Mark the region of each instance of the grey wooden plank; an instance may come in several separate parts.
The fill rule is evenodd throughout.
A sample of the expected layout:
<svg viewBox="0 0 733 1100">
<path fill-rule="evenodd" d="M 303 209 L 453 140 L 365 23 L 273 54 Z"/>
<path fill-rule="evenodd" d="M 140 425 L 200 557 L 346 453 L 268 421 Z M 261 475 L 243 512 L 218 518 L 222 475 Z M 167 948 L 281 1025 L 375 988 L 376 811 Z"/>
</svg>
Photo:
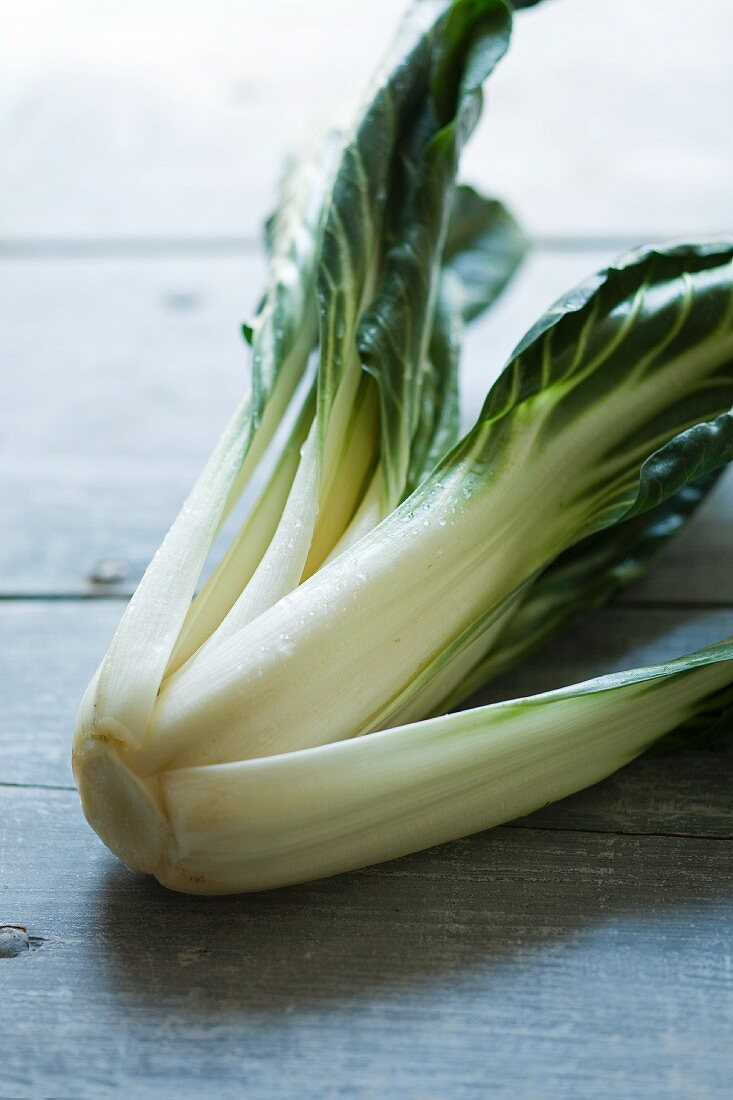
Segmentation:
<svg viewBox="0 0 733 1100">
<path fill-rule="evenodd" d="M 70 749 L 76 713 L 85 687 L 106 651 L 124 607 L 124 601 L 68 602 L 24 601 L 0 602 L 0 697 L 3 701 L 0 721 L 0 783 L 71 785 Z"/>
<path fill-rule="evenodd" d="M 285 151 L 294 133 L 352 97 L 363 86 L 389 38 L 402 5 L 389 0 L 352 1 L 346 22 L 336 0 L 236 5 L 214 0 L 206 5 L 125 6 L 115 10 L 91 0 L 75 5 L 75 14 L 35 2 L 4 14 L 3 105 L 0 109 L 0 186 L 4 197 L 0 235 L 7 238 L 204 237 L 252 234 L 266 212 Z M 728 230 L 733 219 L 729 182 L 733 152 L 727 110 L 733 93 L 728 55 L 733 19 L 729 0 L 649 0 L 641 5 L 632 0 L 562 0 L 519 15 L 511 53 L 492 79 L 487 120 L 466 154 L 466 170 L 476 181 L 509 197 L 534 233 L 665 235 Z"/>
<path fill-rule="evenodd" d="M 263 260 L 254 256 L 202 258 L 20 260 L 0 262 L 0 311 L 6 320 L 0 335 L 6 413 L 0 451 L 0 593 L 84 594 L 101 589 L 89 580 L 102 561 L 121 562 L 127 571 L 121 582 L 106 588 L 129 593 L 163 536 L 242 389 L 248 362 L 237 327 L 259 295 Z M 611 259 L 608 251 L 535 253 L 492 314 L 469 331 L 464 354 L 464 420 L 469 423 L 517 339 L 556 296 Z M 651 578 L 633 592 L 634 599 L 733 602 L 733 582 L 728 565 L 733 549 L 733 480 L 728 476 L 684 535 L 662 555 Z"/>
<path fill-rule="evenodd" d="M 730 938 L 733 915 L 733 867 L 730 842 L 568 834 L 503 828 L 373 869 L 302 887 L 234 899 L 194 899 L 169 893 L 124 871 L 85 828 L 72 793 L 0 790 L 2 920 L 26 926 L 36 948 L 0 963 L 3 1032 L 0 1095 L 18 1097 L 88 1098 L 216 1095 L 224 1098 L 457 1097 L 629 1100 L 728 1098 L 733 1065 L 729 1039 L 733 1016 Z"/>
<path fill-rule="evenodd" d="M 6 415 L 0 452 L 0 523 L 4 532 L 0 569 L 4 592 L 89 592 L 89 578 L 100 561 L 111 559 L 127 564 L 126 590 L 133 587 L 168 527 L 247 383 L 249 362 L 238 327 L 260 295 L 262 259 L 256 256 L 193 260 L 29 261 L 0 265 L 0 311 L 5 319 L 1 339 Z"/>
<path fill-rule="evenodd" d="M 76 709 L 88 679 L 105 651 L 122 610 L 122 601 L 60 602 L 0 602 L 0 695 L 4 703 L 0 729 L 0 784 L 71 785 L 69 747 Z M 541 827 L 733 837 L 730 791 L 733 780 L 733 753 L 722 751 L 715 749 L 668 754 L 634 763 L 604 783 L 533 816 L 532 823 Z M 477 702 L 523 695 L 682 654 L 733 633 L 733 611 L 657 611 L 610 608 L 586 619 L 517 671 L 482 692 Z"/>
<path fill-rule="evenodd" d="M 674 753 L 640 759 L 602 783 L 551 806 L 514 824 L 533 828 L 587 831 L 633 835 L 700 836 L 733 839 L 733 812 L 730 795 L 733 778 L 731 739 L 713 749 Z"/>
</svg>

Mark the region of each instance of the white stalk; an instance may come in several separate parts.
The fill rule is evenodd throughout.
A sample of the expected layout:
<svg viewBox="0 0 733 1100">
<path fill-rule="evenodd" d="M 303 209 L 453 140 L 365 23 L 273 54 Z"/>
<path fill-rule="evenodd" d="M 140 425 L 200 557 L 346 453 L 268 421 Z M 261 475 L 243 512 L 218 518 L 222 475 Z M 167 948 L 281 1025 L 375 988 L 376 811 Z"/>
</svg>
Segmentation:
<svg viewBox="0 0 733 1100">
<path fill-rule="evenodd" d="M 382 727 L 405 725 L 425 717 L 440 713 L 445 709 L 440 706 L 454 691 L 484 656 L 488 653 L 512 614 L 513 607 L 511 603 L 507 610 L 501 615 L 473 641 L 463 648 L 453 657 L 430 679 L 426 685 L 406 702 L 399 704 L 383 718 Z"/>
<path fill-rule="evenodd" d="M 412 515 L 405 506 L 391 520 L 316 574 L 257 621 L 227 640 L 212 657 L 203 652 L 165 684 L 157 703 L 153 735 L 135 765 L 144 775 L 163 767 L 223 761 L 279 752 L 348 737 L 383 724 L 384 716 L 429 661 L 516 586 L 561 539 L 558 527 L 573 529 L 569 515 L 558 516 L 547 493 L 548 511 L 540 517 L 532 492 L 523 503 L 516 495 L 477 490 L 475 498 L 456 505 L 456 486 L 448 483 Z M 524 535 L 530 514 L 543 539 L 529 540 Z M 213 731 L 210 737 L 200 737 L 203 728 Z"/>
<path fill-rule="evenodd" d="M 202 653 L 166 683 L 157 701 L 152 736 L 139 757 L 141 775 L 166 767 L 222 762 L 296 749 L 353 736 L 383 726 L 388 715 L 422 687 L 421 675 L 481 617 L 495 608 L 499 614 L 514 591 L 586 530 L 594 508 L 607 507 L 605 497 L 623 474 L 623 455 L 612 446 L 690 386 L 683 358 L 669 363 L 664 375 L 635 385 L 638 403 L 631 407 L 626 393 L 613 392 L 585 409 L 553 436 L 542 435 L 546 416 L 552 415 L 553 402 L 525 404 L 511 418 L 483 427 L 443 480 L 428 483 L 384 523 L 294 591 L 253 624 L 230 637 L 213 656 Z M 492 442 L 493 466 L 476 465 L 489 438 Z M 569 499 L 566 487 L 568 458 L 574 463 L 573 494 Z M 200 729 L 215 729 L 215 736 L 201 739 Z M 323 699 L 329 699 L 329 713 L 323 717 Z"/>
<path fill-rule="evenodd" d="M 506 822 L 599 781 L 634 758 L 693 714 L 705 697 L 731 682 L 730 646 L 725 659 L 695 666 L 695 658 L 590 682 L 527 699 L 498 704 L 377 733 L 364 738 L 256 760 L 164 772 L 154 801 L 137 779 L 119 787 L 120 806 L 105 805 L 106 842 L 137 870 L 152 873 L 171 889 L 207 894 L 262 890 L 330 875 L 390 859 Z M 115 837 L 110 821 L 129 821 L 131 812 L 140 829 L 121 828 Z M 95 792 L 91 788 L 84 807 L 96 828 Z"/>
<path fill-rule="evenodd" d="M 298 585 L 311 544 L 318 508 L 318 473 L 317 428 L 314 420 L 302 450 L 296 475 L 272 539 L 248 583 L 220 625 L 199 651 L 198 656 L 209 653 L 262 614 Z"/>
<path fill-rule="evenodd" d="M 326 490 L 322 492 L 319 514 L 309 555 L 301 579 L 306 579 L 324 564 L 350 524 L 367 490 L 379 453 L 379 418 L 378 397 L 373 382 L 364 374 L 361 381 L 350 423 L 343 438 L 343 445 L 338 457 L 332 464 L 334 468 Z"/>
<path fill-rule="evenodd" d="M 323 564 L 328 564 L 345 551 L 349 549 L 363 537 L 380 523 L 391 510 L 385 503 L 385 489 L 383 468 L 380 464 L 375 471 L 359 506 L 345 532 L 326 558 Z"/>
<path fill-rule="evenodd" d="M 308 409 L 307 404 L 294 427 L 291 436 L 259 497 L 221 561 L 191 604 L 166 671 L 168 677 L 185 663 L 206 641 L 222 622 L 251 579 L 271 542 L 276 531 L 295 478 L 300 460 L 300 452 L 308 431 Z"/>
<path fill-rule="evenodd" d="M 96 677 L 84 698 L 78 721 L 77 738 L 110 736 L 131 745 L 140 745 L 147 729 L 164 672 L 179 633 L 207 554 L 233 494 L 235 480 L 242 467 L 250 438 L 249 398 L 240 405 L 181 510 L 147 569 L 123 616 Z M 244 462 L 250 471 L 254 462 Z"/>
</svg>

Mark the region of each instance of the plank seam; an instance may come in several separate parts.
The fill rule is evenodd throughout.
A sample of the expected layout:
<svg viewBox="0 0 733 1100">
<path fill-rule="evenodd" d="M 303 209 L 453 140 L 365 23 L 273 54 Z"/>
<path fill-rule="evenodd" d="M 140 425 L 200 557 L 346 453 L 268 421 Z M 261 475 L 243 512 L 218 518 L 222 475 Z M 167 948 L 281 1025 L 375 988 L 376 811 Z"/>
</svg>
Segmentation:
<svg viewBox="0 0 733 1100">
<path fill-rule="evenodd" d="M 229 237 L 138 238 L 38 239 L 22 238 L 0 240 L 0 259 L 30 259 L 146 258 L 243 255 L 262 254 L 265 248 L 259 236 L 233 236 Z M 566 252 L 623 251 L 636 247 L 645 240 L 664 240 L 680 234 L 658 233 L 635 235 L 588 235 L 568 236 L 539 235 L 531 239 L 532 247 L 539 252 Z"/>
<path fill-rule="evenodd" d="M 129 601 L 133 593 L 133 589 L 122 591 L 64 592 L 0 592 L 0 603 L 44 603 L 72 602 L 91 603 L 105 601 Z"/>
<path fill-rule="evenodd" d="M 545 826 L 519 822 L 509 822 L 499 827 L 520 830 L 614 836 L 649 838 L 668 838 L 719 841 L 729 842 L 733 841 L 733 835 L 710 833 L 695 833 L 680 831 L 671 831 L 667 832 L 615 829 L 610 829 L 570 826 Z"/>
<path fill-rule="evenodd" d="M 76 791 L 75 785 L 61 784 L 29 783 L 0 781 L 0 789 L 46 790 L 61 791 L 65 791 L 69 792 Z"/>
</svg>

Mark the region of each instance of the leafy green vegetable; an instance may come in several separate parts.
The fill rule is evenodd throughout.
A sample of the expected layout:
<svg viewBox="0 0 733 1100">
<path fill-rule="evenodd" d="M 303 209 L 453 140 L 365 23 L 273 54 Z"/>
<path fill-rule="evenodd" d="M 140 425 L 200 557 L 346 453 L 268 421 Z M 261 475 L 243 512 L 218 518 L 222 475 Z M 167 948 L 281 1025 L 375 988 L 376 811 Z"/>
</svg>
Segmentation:
<svg viewBox="0 0 733 1100">
<path fill-rule="evenodd" d="M 228 761 L 322 744 L 427 715 L 467 677 L 459 656 L 483 637 L 491 643 L 495 629 L 538 574 L 571 545 L 678 494 L 684 484 L 724 465 L 733 455 L 733 418 L 727 411 L 733 401 L 733 245 L 659 247 L 631 254 L 594 278 L 553 307 L 522 342 L 488 396 L 477 424 L 409 498 L 377 527 L 247 627 L 230 636 L 214 653 L 205 649 L 163 685 L 147 745 L 137 764 L 142 771 Z M 216 738 L 200 739 L 201 728 L 216 728 Z"/>
<path fill-rule="evenodd" d="M 508 34 L 508 14 L 502 0 L 488 0 L 477 5 L 419 4 L 407 19 L 392 59 L 378 77 L 354 136 L 344 142 L 324 218 L 316 287 L 320 321 L 316 419 L 304 440 L 296 433 L 303 453 L 291 480 L 280 523 L 261 528 L 259 539 L 244 531 L 193 607 L 168 669 L 169 675 L 204 644 L 214 648 L 254 619 L 332 556 L 378 522 L 455 440 L 457 429 L 457 318 L 451 317 L 457 296 L 444 285 L 453 271 L 466 301 L 465 316 L 473 317 L 499 294 L 522 257 L 526 242 L 501 204 L 487 201 L 468 188 L 459 188 L 452 205 L 458 151 L 478 113 L 478 83 L 502 54 Z M 367 345 L 377 328 L 388 352 L 409 334 L 412 342 L 398 358 L 369 353 Z M 388 305 L 405 279 L 415 275 L 413 291 L 396 311 Z M 450 210 L 453 243 L 442 270 L 444 224 Z M 441 290 L 419 276 L 424 264 L 440 278 Z M 381 411 L 377 408 L 376 391 L 363 369 L 381 378 Z M 279 487 L 287 484 L 281 467 L 275 476 Z M 280 493 L 268 485 L 266 496 L 280 500 Z M 393 459 L 395 440 L 401 455 L 396 468 Z M 270 241 L 281 218 L 270 221 Z M 453 65 L 458 88 L 448 85 Z M 415 97 L 428 106 L 415 113 Z M 412 248 L 420 248 L 419 264 L 412 259 Z M 489 276 L 481 289 L 476 285 L 482 274 Z M 362 317 L 373 285 L 375 296 Z M 380 248 L 380 227 L 388 244 Z"/>
<path fill-rule="evenodd" d="M 480 113 L 482 84 L 507 48 L 511 13 L 503 0 L 416 0 L 349 134 L 328 134 L 317 155 L 294 161 L 267 231 L 272 266 L 261 305 L 245 332 L 253 351 L 253 396 L 240 408 L 147 573 L 81 706 L 73 765 L 86 814 L 105 842 L 129 864 L 178 889 L 206 892 L 259 889 L 342 870 L 494 824 L 595 781 L 643 751 L 714 737 L 729 721 L 733 702 L 733 642 L 685 658 L 539 696 L 434 718 L 645 569 L 656 547 L 683 523 L 733 454 L 733 242 L 682 243 L 637 250 L 582 284 L 548 310 L 521 341 L 487 397 L 475 426 L 458 443 L 458 365 L 463 326 L 494 301 L 522 258 L 524 238 L 504 208 L 455 183 L 460 152 Z M 189 603 L 203 560 L 224 518 L 273 437 L 287 405 L 292 425 L 264 481 L 265 487 L 198 598 Z"/>
</svg>

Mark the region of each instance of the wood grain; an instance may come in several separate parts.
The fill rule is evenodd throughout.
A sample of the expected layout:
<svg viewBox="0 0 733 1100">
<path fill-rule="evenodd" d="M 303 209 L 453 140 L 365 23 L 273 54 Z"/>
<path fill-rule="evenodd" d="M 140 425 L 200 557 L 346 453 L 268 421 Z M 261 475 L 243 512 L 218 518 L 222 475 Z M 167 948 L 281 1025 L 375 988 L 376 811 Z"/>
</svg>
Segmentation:
<svg viewBox="0 0 733 1100">
<path fill-rule="evenodd" d="M 235 899 L 197 899 L 174 895 L 123 871 L 81 821 L 74 793 L 0 790 L 0 812 L 14 827 L 0 854 L 3 919 L 27 926 L 36 948 L 0 963 L 3 1033 L 0 1096 L 96 1099 L 125 1093 L 137 1097 L 213 1095 L 227 1098 L 446 1097 L 639 1098 L 646 1100 L 728 1095 L 733 999 L 729 932 L 733 914 L 733 866 L 729 841 L 574 834 L 503 828 L 386 865 L 308 886 Z"/>
<path fill-rule="evenodd" d="M 297 134 L 359 95 L 391 36 L 403 4 L 388 0 L 351 0 L 346 21 L 336 0 L 293 0 L 235 5 L 226 2 L 110 6 L 82 0 L 71 19 L 63 5 L 32 0 L 4 14 L 3 106 L 0 110 L 0 186 L 3 196 L 0 236 L 10 241 L 47 240 L 224 238 L 254 235 L 268 210 L 285 152 Z M 466 154 L 464 172 L 479 184 L 511 198 L 529 229 L 538 234 L 668 236 L 728 231 L 733 220 L 730 180 L 733 144 L 728 116 L 733 89 L 728 58 L 733 19 L 729 0 L 645 0 L 561 0 L 518 15 L 511 52 L 491 80 L 485 121 Z"/>
<path fill-rule="evenodd" d="M 76 594 L 131 591 L 174 517 L 245 384 L 249 362 L 237 327 L 259 295 L 263 262 L 258 255 L 213 258 L 23 260 L 0 264 L 0 312 L 10 320 L 0 332 L 0 355 L 6 367 L 6 415 L 0 451 L 0 594 Z M 610 249 L 585 251 L 541 251 L 534 254 L 493 312 L 469 331 L 464 356 L 464 420 L 468 426 L 516 341 L 559 294 L 611 259 Z M 733 480 L 729 476 L 680 539 L 663 553 L 651 578 L 631 594 L 634 599 L 733 602 L 733 577 L 728 566 L 733 549 Z M 104 562 L 120 563 L 123 580 L 103 588 L 89 580 Z"/>
<path fill-rule="evenodd" d="M 6 373 L 7 416 L 0 448 L 0 520 L 5 535 L 0 553 L 0 575 L 4 592 L 86 593 L 94 589 L 88 580 L 100 561 L 114 559 L 127 567 L 126 591 L 133 587 L 177 511 L 247 382 L 248 362 L 238 326 L 256 303 L 263 261 L 245 257 L 214 260 L 25 261 L 1 266 L 0 310 L 9 321 L 0 336 Z"/>
</svg>

